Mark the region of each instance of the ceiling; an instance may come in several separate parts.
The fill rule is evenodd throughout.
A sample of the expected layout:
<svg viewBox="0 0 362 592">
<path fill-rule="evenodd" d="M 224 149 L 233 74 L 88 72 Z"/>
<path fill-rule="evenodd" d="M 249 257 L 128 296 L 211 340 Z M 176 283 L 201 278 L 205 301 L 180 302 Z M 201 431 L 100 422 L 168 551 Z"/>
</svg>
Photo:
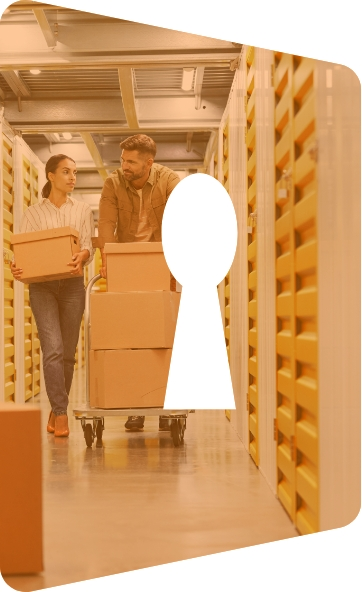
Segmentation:
<svg viewBox="0 0 362 592">
<path fill-rule="evenodd" d="M 0 103 L 4 108 L 4 115 L 9 124 L 18 131 L 44 163 L 53 153 L 65 153 L 75 158 L 79 172 L 76 191 L 83 195 L 99 193 L 106 176 L 119 165 L 120 152 L 119 143 L 128 136 L 137 133 L 146 133 L 155 140 L 158 148 L 156 161 L 180 172 L 202 169 L 206 164 L 208 143 L 214 136 L 226 105 L 242 46 L 234 43 L 53 6 L 42 3 L 25 1 L 12 4 L 4 13 L 0 22 Z M 183 68 L 194 68 L 192 89 L 186 92 L 181 89 Z M 63 138 L 62 133 L 71 133 L 71 139 Z M 32 69 L 41 71 L 37 74 L 30 73 Z"/>
</svg>

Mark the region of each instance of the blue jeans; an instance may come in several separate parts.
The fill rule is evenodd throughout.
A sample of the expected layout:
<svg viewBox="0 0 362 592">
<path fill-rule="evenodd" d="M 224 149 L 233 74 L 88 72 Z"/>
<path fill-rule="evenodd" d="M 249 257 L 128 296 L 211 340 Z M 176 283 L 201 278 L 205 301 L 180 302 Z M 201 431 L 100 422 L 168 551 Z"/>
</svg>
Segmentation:
<svg viewBox="0 0 362 592">
<path fill-rule="evenodd" d="M 30 304 L 37 326 L 43 357 L 43 367 L 46 390 L 52 410 L 55 415 L 62 415 L 67 413 L 68 399 L 73 377 L 75 358 L 75 353 L 79 337 L 79 332 L 85 305 L 85 292 L 84 281 L 82 277 L 29 284 Z"/>
</svg>

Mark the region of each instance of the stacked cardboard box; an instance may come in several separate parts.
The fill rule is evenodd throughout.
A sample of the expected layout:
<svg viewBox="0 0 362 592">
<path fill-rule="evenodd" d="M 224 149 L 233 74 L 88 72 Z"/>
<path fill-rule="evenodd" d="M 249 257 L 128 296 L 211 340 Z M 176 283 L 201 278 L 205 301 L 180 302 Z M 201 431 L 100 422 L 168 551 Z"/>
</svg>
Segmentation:
<svg viewBox="0 0 362 592">
<path fill-rule="evenodd" d="M 90 377 L 90 403 L 92 407 L 105 408 L 121 408 L 162 407 L 164 402 L 180 298 L 178 287 L 167 266 L 161 243 L 131 243 L 123 244 L 106 244 L 104 250 L 107 262 L 107 292 L 91 294 L 90 308 L 91 320 L 89 363 Z"/>
<path fill-rule="evenodd" d="M 77 230 L 71 227 L 61 227 L 52 229 L 33 232 L 21 233 L 12 236 L 11 243 L 13 246 L 14 256 L 17 267 L 24 270 L 20 281 L 24 283 L 31 283 L 65 279 L 75 277 L 71 273 L 72 269 L 68 265 L 72 260 L 72 256 L 80 251 L 79 234 Z M 79 276 L 83 276 L 83 270 L 80 271 Z"/>
</svg>

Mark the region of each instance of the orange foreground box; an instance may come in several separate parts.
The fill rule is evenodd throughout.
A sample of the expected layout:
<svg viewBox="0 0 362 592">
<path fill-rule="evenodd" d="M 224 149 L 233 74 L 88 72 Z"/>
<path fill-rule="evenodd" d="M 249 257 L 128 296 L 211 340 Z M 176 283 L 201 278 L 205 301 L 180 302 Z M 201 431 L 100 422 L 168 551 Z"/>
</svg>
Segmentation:
<svg viewBox="0 0 362 592">
<path fill-rule="evenodd" d="M 112 292 L 143 291 L 156 291 L 160 290 L 181 292 L 181 287 L 170 272 L 165 259 L 161 242 L 134 242 L 132 243 L 106 243 L 104 247 L 104 252 L 106 256 L 107 274 L 107 291 Z"/>
<path fill-rule="evenodd" d="M 27 283 L 31 283 L 64 279 L 78 276 L 70 274 L 72 268 L 66 265 L 72 261 L 72 256 L 80 251 L 79 236 L 78 231 L 70 227 L 63 227 L 48 230 L 24 233 L 13 235 L 11 241 L 13 248 L 15 261 L 17 267 L 23 269 L 23 273 L 20 281 Z M 83 275 L 82 271 L 79 276 Z"/>
<path fill-rule="evenodd" d="M 119 350 L 90 351 L 89 365 L 90 369 L 90 403 L 91 407 L 112 408 L 163 407 L 171 358 L 172 349 L 123 349 Z"/>
<path fill-rule="evenodd" d="M 1 403 L 0 408 L 0 569 L 2 574 L 12 574 L 35 573 L 43 571 L 42 524 L 42 483 L 41 460 L 41 424 L 40 410 L 29 405 L 17 405 L 10 403 Z"/>
<path fill-rule="evenodd" d="M 180 293 L 163 291 L 155 291 L 153 292 L 133 292 L 113 293 L 107 292 L 91 294 L 90 300 L 91 318 L 91 339 L 90 350 L 109 350 L 135 348 L 139 349 L 160 348 L 172 348 L 176 326 L 180 297 Z"/>
</svg>

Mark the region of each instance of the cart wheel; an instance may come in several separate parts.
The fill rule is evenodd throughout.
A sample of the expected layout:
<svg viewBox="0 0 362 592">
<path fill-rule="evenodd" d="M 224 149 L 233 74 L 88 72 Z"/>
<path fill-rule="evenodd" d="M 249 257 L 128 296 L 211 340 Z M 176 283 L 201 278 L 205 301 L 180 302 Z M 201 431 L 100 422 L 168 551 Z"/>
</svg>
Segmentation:
<svg viewBox="0 0 362 592">
<path fill-rule="evenodd" d="M 93 442 L 94 438 L 93 432 L 92 425 L 88 423 L 88 424 L 85 425 L 84 430 L 84 435 L 87 446 L 88 447 L 92 447 Z"/>
<path fill-rule="evenodd" d="M 96 422 L 96 436 L 98 440 L 102 440 L 102 436 L 104 428 L 104 424 L 102 419 L 101 419 Z"/>
<path fill-rule="evenodd" d="M 184 429 L 179 419 L 175 419 L 177 420 L 172 420 L 171 425 L 171 436 L 173 440 L 174 446 L 177 447 L 183 442 L 184 436 Z"/>
</svg>

